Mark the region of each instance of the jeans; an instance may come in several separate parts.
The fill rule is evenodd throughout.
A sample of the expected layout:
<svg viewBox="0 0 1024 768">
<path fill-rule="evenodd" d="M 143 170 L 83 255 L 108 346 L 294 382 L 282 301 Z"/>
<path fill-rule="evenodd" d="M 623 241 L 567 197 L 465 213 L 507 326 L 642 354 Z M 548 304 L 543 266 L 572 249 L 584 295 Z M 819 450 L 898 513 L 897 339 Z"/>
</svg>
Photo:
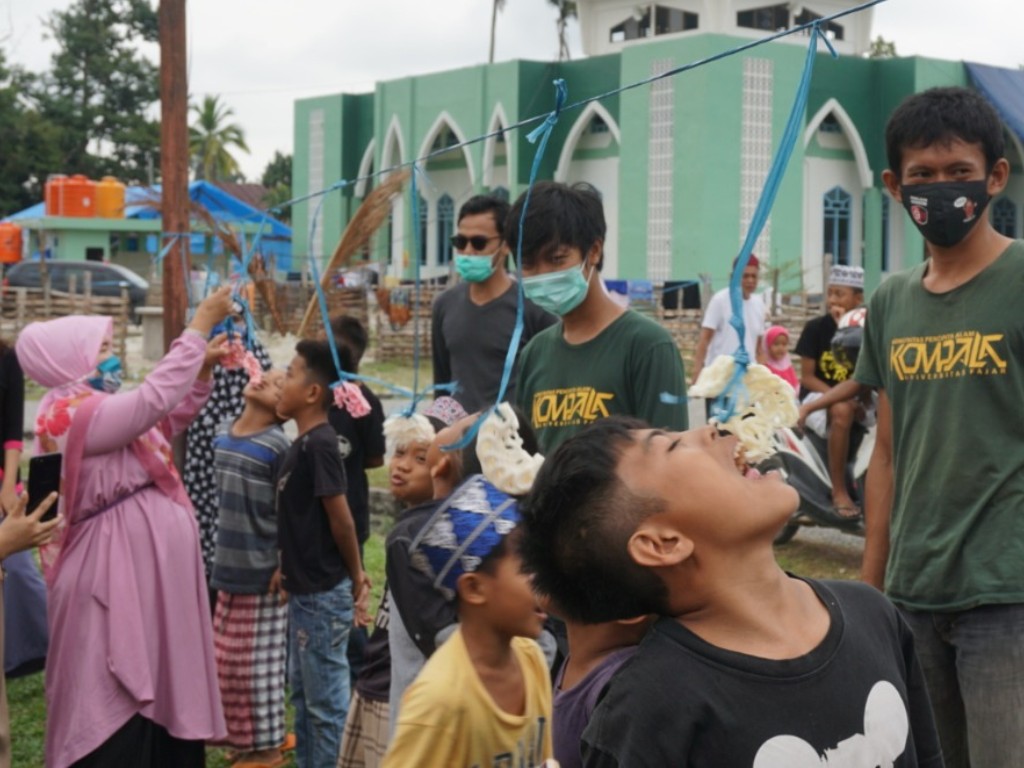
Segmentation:
<svg viewBox="0 0 1024 768">
<path fill-rule="evenodd" d="M 349 666 L 346 653 L 348 640 L 353 620 L 353 601 L 351 580 L 345 579 L 329 591 L 306 595 L 290 595 L 288 604 L 289 644 L 288 676 L 295 713 L 296 761 L 297 768 L 335 768 L 350 698 Z"/>
<path fill-rule="evenodd" d="M 914 633 L 915 646 L 925 677 L 940 739 L 946 768 L 1007 768 L 1021 766 L 1024 753 L 1024 604 L 990 605 L 953 613 L 940 613 L 900 610 Z"/>
</svg>

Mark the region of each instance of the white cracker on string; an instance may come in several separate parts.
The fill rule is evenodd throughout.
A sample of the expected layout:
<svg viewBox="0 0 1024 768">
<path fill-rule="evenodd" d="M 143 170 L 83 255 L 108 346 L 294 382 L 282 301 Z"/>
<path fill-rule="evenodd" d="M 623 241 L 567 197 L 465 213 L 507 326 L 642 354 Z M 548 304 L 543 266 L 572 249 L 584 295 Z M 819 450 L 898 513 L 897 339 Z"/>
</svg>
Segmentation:
<svg viewBox="0 0 1024 768">
<path fill-rule="evenodd" d="M 500 403 L 481 425 L 478 434 L 476 451 L 484 476 L 498 489 L 512 496 L 520 496 L 529 492 L 544 458 L 539 454 L 530 454 L 524 449 L 522 439 L 518 432 L 519 421 L 511 405 L 507 403 Z"/>
<path fill-rule="evenodd" d="M 799 415 L 791 386 L 763 365 L 751 363 L 746 371 L 735 394 L 736 401 L 732 416 L 719 426 L 738 438 L 748 462 L 757 463 L 771 456 L 774 452 L 772 436 L 775 430 L 796 424 Z M 690 396 L 714 399 L 723 393 L 734 375 L 736 363 L 731 355 L 720 355 L 710 365 L 705 367 L 689 391 Z"/>
</svg>

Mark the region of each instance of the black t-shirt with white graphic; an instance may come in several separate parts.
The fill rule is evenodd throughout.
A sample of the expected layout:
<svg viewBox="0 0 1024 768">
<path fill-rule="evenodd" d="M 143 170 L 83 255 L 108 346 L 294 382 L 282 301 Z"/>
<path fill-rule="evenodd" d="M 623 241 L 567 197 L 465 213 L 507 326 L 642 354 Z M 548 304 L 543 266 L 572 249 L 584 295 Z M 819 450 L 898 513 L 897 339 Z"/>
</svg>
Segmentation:
<svg viewBox="0 0 1024 768">
<path fill-rule="evenodd" d="M 942 766 L 942 759 L 928 699 L 910 631 L 892 605 L 878 591 L 857 582 L 809 582 L 830 613 L 830 630 L 818 647 L 802 657 L 788 660 L 768 660 L 713 647 L 672 619 L 660 619 L 608 688 L 583 735 L 583 765 L 593 768 L 688 766 L 695 767 L 808 768 L 832 765 L 860 768 Z"/>
<path fill-rule="evenodd" d="M 847 380 L 853 372 L 835 360 L 832 350 L 832 340 L 838 325 L 831 315 L 828 314 L 814 318 L 806 323 L 794 350 L 800 357 L 815 360 L 815 376 L 830 387 Z M 800 398 L 807 396 L 808 390 L 801 388 Z"/>
<path fill-rule="evenodd" d="M 321 499 L 346 494 L 346 480 L 343 462 L 339 452 L 337 435 L 331 425 L 325 421 L 297 438 L 286 452 L 277 477 L 278 537 L 281 553 L 281 564 L 285 590 L 295 594 L 308 594 L 326 591 L 336 586 L 349 574 L 331 531 L 328 516 Z"/>
</svg>

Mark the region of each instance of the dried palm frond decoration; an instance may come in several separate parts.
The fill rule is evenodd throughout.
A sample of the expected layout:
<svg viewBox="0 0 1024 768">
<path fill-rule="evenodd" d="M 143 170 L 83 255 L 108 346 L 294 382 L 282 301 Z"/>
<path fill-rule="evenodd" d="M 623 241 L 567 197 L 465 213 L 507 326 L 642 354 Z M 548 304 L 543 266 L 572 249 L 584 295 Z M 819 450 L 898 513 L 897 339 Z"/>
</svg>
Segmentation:
<svg viewBox="0 0 1024 768">
<path fill-rule="evenodd" d="M 211 235 L 219 239 L 225 252 L 233 255 L 241 261 L 243 257 L 242 248 L 236 235 L 227 224 L 216 219 L 205 205 L 195 201 L 190 201 L 190 220 L 197 220 L 203 224 Z M 257 255 L 250 260 L 248 272 L 256 289 L 260 294 L 270 311 L 279 333 L 284 334 L 286 330 L 276 299 L 276 286 L 274 280 L 267 273 L 261 257 Z M 152 194 L 140 200 L 140 204 L 152 207 L 163 215 L 163 204 L 162 197 L 154 191 Z"/>
<path fill-rule="evenodd" d="M 368 194 L 348 224 L 328 263 L 322 272 L 320 283 L 324 290 L 328 287 L 335 271 L 349 263 L 352 257 L 366 246 L 376 231 L 387 222 L 394 197 L 400 194 L 405 183 L 409 178 L 411 171 L 404 169 L 391 174 Z M 310 300 L 296 334 L 303 338 L 317 308 L 317 298 L 315 294 Z"/>
</svg>

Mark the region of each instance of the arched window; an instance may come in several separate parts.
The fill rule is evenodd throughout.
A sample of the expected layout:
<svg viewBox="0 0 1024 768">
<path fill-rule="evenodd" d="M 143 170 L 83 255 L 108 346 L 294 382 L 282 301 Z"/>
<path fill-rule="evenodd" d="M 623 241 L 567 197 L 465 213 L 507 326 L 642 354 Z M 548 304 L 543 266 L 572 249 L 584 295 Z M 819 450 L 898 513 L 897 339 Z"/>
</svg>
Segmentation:
<svg viewBox="0 0 1024 768">
<path fill-rule="evenodd" d="M 454 232 L 455 216 L 455 210 L 454 201 L 448 194 L 444 194 L 438 201 L 437 212 L 437 249 L 438 265 L 446 265 L 450 263 L 452 253 L 451 238 Z"/>
<path fill-rule="evenodd" d="M 836 186 L 823 195 L 823 253 L 832 255 L 832 263 L 846 265 L 850 264 L 850 240 L 852 205 L 852 196 L 840 187 Z"/>
<path fill-rule="evenodd" d="M 992 222 L 994 229 L 1006 237 L 1015 238 L 1017 235 L 1017 211 L 1016 204 L 1009 198 L 1003 197 L 995 202 L 992 209 Z"/>
<path fill-rule="evenodd" d="M 429 210 L 429 205 L 426 199 L 420 195 L 418 209 L 419 207 L 419 257 L 421 266 L 427 264 L 427 243 Z"/>
</svg>

